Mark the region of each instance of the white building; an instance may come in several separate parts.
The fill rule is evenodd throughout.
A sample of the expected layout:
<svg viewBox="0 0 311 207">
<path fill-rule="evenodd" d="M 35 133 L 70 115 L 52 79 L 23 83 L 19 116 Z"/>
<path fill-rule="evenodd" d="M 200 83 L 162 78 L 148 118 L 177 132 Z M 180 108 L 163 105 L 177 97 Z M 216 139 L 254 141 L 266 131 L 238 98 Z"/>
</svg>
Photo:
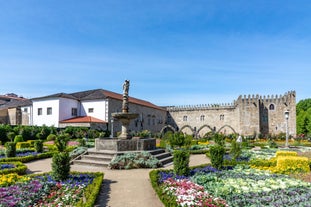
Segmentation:
<svg viewBox="0 0 311 207">
<path fill-rule="evenodd" d="M 103 129 L 107 129 L 107 127 L 111 127 L 111 113 L 122 111 L 122 95 L 109 91 L 101 89 L 91 90 L 68 94 L 64 93 L 60 93 L 32 99 L 32 125 L 42 126 L 42 125 L 59 127 L 72 126 L 88 126 L 95 125 Z M 130 113 L 137 113 L 141 116 L 131 122 L 129 127 L 131 131 L 149 130 L 152 132 L 158 132 L 165 126 L 166 116 L 166 110 L 151 103 L 146 101 L 130 97 L 129 98 L 129 107 Z M 121 131 L 121 124 L 116 121 L 114 123 L 114 132 Z"/>
</svg>

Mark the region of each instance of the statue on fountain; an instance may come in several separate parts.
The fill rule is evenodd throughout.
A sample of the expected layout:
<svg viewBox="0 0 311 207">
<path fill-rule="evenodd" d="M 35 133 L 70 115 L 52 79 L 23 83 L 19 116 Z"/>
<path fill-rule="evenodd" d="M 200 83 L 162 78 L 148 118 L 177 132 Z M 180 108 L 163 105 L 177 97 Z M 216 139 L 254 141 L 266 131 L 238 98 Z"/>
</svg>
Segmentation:
<svg viewBox="0 0 311 207">
<path fill-rule="evenodd" d="M 123 99 L 122 108 L 122 112 L 127 113 L 128 113 L 128 98 L 129 88 L 130 82 L 129 80 L 125 80 L 124 84 L 123 85 Z"/>
<path fill-rule="evenodd" d="M 114 117 L 114 119 L 119 120 L 122 124 L 122 128 L 120 136 L 118 138 L 124 139 L 128 139 L 131 138 L 130 134 L 128 133 L 129 131 L 128 129 L 130 121 L 138 117 L 138 114 L 130 113 L 129 112 L 129 89 L 130 81 L 126 79 L 123 85 L 123 97 L 122 108 L 122 112 L 118 113 L 112 113 L 112 117 Z"/>
</svg>

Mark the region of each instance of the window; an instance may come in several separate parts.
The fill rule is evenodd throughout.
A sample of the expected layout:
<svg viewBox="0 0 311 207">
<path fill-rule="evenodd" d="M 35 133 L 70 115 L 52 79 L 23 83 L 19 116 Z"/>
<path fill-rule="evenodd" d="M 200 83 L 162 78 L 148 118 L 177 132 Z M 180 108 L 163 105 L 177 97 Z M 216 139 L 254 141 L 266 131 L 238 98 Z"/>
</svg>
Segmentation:
<svg viewBox="0 0 311 207">
<path fill-rule="evenodd" d="M 206 116 L 202 115 L 200 117 L 200 121 L 204 121 L 205 117 Z"/>
<path fill-rule="evenodd" d="M 71 111 L 71 115 L 73 116 L 77 116 L 77 108 L 72 108 Z"/>
<path fill-rule="evenodd" d="M 222 115 L 224 114 L 220 115 L 220 120 L 224 120 L 224 115 Z"/>
<path fill-rule="evenodd" d="M 42 108 L 38 108 L 38 115 L 42 115 Z"/>
<path fill-rule="evenodd" d="M 91 113 L 93 113 L 94 112 L 94 108 L 88 108 L 88 112 Z"/>
<path fill-rule="evenodd" d="M 187 115 L 183 116 L 183 121 L 187 121 L 187 116 L 185 116 Z"/>
<path fill-rule="evenodd" d="M 47 115 L 52 115 L 52 107 L 48 107 L 47 110 Z"/>
<path fill-rule="evenodd" d="M 27 113 L 28 112 L 28 108 L 24 108 L 23 111 L 23 112 Z"/>
<path fill-rule="evenodd" d="M 274 104 L 270 104 L 269 106 L 269 110 L 274 110 L 275 109 Z"/>
</svg>

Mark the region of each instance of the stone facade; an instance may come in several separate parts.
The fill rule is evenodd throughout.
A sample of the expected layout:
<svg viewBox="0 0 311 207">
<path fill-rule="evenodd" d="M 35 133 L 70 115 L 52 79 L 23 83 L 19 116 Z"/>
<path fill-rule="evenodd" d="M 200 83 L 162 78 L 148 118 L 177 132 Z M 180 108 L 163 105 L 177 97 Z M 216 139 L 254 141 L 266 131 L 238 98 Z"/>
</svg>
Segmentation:
<svg viewBox="0 0 311 207">
<path fill-rule="evenodd" d="M 226 134 L 237 133 L 245 135 L 264 134 L 262 135 L 285 133 L 286 131 L 286 122 L 284 114 L 285 111 L 289 111 L 288 127 L 290 135 L 296 135 L 296 91 L 291 91 L 279 96 L 263 96 L 256 95 L 240 96 L 231 104 L 195 105 L 197 106 L 181 106 L 167 107 L 168 115 L 167 123 L 172 126 L 176 130 L 189 134 L 193 134 L 197 136 L 201 136 L 211 131 L 224 133 Z"/>
<path fill-rule="evenodd" d="M 129 128 L 131 132 L 138 132 L 144 130 L 148 130 L 154 133 L 160 132 L 165 126 L 165 123 L 167 114 L 166 110 L 159 107 L 158 108 L 154 108 L 138 104 L 132 103 L 130 101 L 129 106 L 129 113 L 135 113 L 139 114 L 138 118 L 131 120 L 130 123 Z M 109 103 L 107 111 L 112 112 L 106 115 L 109 117 L 109 125 L 111 128 L 111 120 L 112 118 L 111 113 L 117 112 L 121 112 L 122 110 L 122 101 L 115 99 L 111 99 L 107 102 Z M 114 130 L 114 134 L 121 131 L 121 122 L 114 120 L 113 126 Z"/>
</svg>

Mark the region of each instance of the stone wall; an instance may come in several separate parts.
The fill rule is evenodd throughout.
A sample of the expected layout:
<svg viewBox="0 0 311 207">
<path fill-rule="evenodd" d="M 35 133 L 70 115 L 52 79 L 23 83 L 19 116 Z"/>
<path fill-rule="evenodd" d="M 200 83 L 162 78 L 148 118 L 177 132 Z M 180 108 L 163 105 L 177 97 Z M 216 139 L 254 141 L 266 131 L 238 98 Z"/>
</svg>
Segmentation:
<svg viewBox="0 0 311 207">
<path fill-rule="evenodd" d="M 7 109 L 1 109 L 0 112 L 0 124 L 7 124 L 8 120 L 8 113 Z"/>
<path fill-rule="evenodd" d="M 206 105 L 167 107 L 169 114 L 168 124 L 172 125 L 176 129 L 188 134 L 197 134 L 197 136 L 201 136 L 210 131 L 221 132 L 226 134 L 235 133 L 239 133 L 244 135 L 273 134 L 286 133 L 286 121 L 283 113 L 287 110 L 291 113 L 288 121 L 289 135 L 296 135 L 296 94 L 294 90 L 279 96 L 263 96 L 256 95 L 240 96 L 231 104 L 218 104 Z"/>
</svg>

